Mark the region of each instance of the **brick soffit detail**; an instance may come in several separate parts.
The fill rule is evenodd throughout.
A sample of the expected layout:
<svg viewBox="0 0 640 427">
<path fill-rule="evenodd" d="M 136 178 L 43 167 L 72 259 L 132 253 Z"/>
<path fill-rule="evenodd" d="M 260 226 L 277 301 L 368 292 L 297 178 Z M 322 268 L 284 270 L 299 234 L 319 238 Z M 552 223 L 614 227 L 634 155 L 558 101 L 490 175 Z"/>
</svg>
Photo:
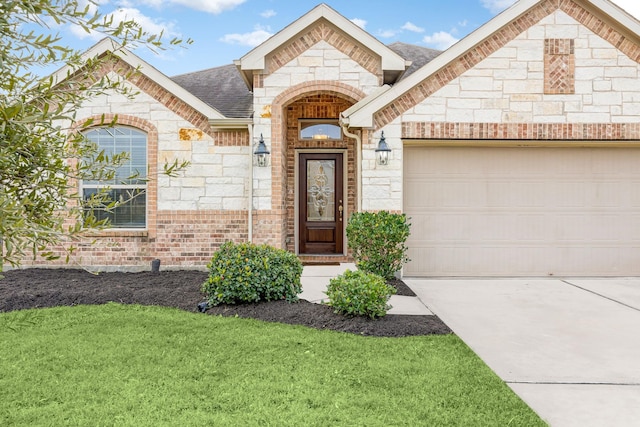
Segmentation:
<svg viewBox="0 0 640 427">
<path fill-rule="evenodd" d="M 334 27 L 328 23 L 320 21 L 316 25 L 306 29 L 289 43 L 282 46 L 273 53 L 268 60 L 267 69 L 268 75 L 273 73 L 321 41 L 326 42 L 358 63 L 365 69 L 378 77 L 382 77 L 382 71 L 381 58 L 351 40 Z"/>
<path fill-rule="evenodd" d="M 572 0 L 546 0 L 536 5 L 526 13 L 502 28 L 467 52 L 396 99 L 390 104 L 374 114 L 374 128 L 379 129 L 391 122 L 408 110 L 412 108 L 443 87 L 513 40 L 520 34 L 557 10 L 562 10 L 578 22 L 617 48 L 635 62 L 640 62 L 640 46 L 594 14 Z"/>
</svg>

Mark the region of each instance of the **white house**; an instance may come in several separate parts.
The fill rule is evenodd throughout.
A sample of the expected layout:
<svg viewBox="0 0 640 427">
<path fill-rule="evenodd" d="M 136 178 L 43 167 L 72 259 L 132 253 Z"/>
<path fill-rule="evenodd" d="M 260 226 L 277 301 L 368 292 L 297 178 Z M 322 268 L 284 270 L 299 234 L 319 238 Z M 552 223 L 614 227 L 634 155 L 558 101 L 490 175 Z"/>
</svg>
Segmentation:
<svg viewBox="0 0 640 427">
<path fill-rule="evenodd" d="M 640 23 L 608 0 L 522 0 L 444 52 L 398 43 L 387 46 L 322 3 L 232 64 L 169 78 L 129 52 L 122 50 L 110 73 L 140 65 L 140 72 L 127 81 L 140 92 L 133 101 L 114 95 L 90 99 L 77 114 L 80 123 L 91 117 L 117 116 L 117 129 L 87 128 L 90 139 L 130 150 L 133 163 L 147 166 L 150 181 L 136 190 L 145 193 L 133 205 L 122 207 L 113 217 L 114 227 L 100 233 L 97 244 L 82 244 L 75 256 L 83 265 L 128 267 L 147 266 L 152 258 L 174 267 L 203 266 L 224 240 L 264 242 L 293 252 L 308 262 L 332 262 L 349 260 L 344 225 L 352 212 L 387 210 L 411 216 L 410 259 L 403 273 L 410 276 L 640 276 Z M 165 160 L 188 159 L 192 166 L 173 179 L 158 173 Z M 98 55 L 114 48 L 111 41 L 105 39 L 86 54 Z M 387 162 L 379 160 L 382 136 L 390 149 Z M 93 183 L 81 183 L 83 193 L 90 194 Z M 267 150 L 264 166 L 255 152 Z"/>
</svg>

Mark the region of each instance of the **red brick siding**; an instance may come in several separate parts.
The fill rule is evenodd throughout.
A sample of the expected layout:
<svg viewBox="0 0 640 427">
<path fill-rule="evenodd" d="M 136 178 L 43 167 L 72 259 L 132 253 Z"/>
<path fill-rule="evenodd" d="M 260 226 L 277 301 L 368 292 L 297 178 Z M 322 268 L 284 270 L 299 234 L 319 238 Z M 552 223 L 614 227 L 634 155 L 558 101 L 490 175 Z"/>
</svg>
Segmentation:
<svg viewBox="0 0 640 427">
<path fill-rule="evenodd" d="M 402 127 L 402 139 L 474 139 L 505 140 L 601 140 L 605 141 L 624 140 L 640 140 L 640 123 L 612 123 L 590 124 L 566 123 L 456 123 L 434 122 L 403 122 Z"/>
</svg>

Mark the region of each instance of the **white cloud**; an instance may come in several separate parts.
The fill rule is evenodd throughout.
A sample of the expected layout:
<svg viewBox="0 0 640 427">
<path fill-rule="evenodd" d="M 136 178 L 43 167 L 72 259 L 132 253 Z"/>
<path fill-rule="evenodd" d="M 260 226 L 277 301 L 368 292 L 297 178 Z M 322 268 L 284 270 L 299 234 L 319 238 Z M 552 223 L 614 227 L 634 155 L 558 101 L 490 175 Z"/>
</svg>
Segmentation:
<svg viewBox="0 0 640 427">
<path fill-rule="evenodd" d="M 425 31 L 425 29 L 417 26 L 414 24 L 410 22 L 406 22 L 401 28 L 404 30 L 410 31 L 412 32 L 421 33 Z"/>
<path fill-rule="evenodd" d="M 423 37 L 423 42 L 435 48 L 440 50 L 444 50 L 456 43 L 458 39 L 448 32 L 441 31 L 432 34 L 432 35 Z"/>
<path fill-rule="evenodd" d="M 482 6 L 489 10 L 493 13 L 498 13 L 502 11 L 510 6 L 516 2 L 516 0 L 481 0 Z M 636 19 L 640 19 L 640 2 L 637 0 L 612 0 L 613 4 L 614 3 L 636 18 Z"/>
<path fill-rule="evenodd" d="M 159 34 L 162 32 L 165 37 L 175 37 L 181 35 L 176 29 L 174 23 L 152 18 L 145 15 L 135 8 L 126 8 L 122 7 L 106 15 L 107 19 L 113 18 L 112 27 L 117 27 L 121 21 L 134 21 L 146 32 L 150 34 Z M 82 28 L 76 25 L 70 27 L 70 31 L 77 37 L 81 39 L 89 38 L 96 41 L 104 37 L 104 34 L 94 31 L 88 33 Z"/>
<path fill-rule="evenodd" d="M 265 28 L 260 26 L 256 26 L 253 32 L 240 34 L 238 33 L 228 34 L 221 38 L 220 41 L 231 44 L 236 44 L 245 46 L 254 47 L 260 44 L 266 40 L 274 34 L 269 31 L 269 28 Z"/>
<path fill-rule="evenodd" d="M 637 19 L 640 19 L 640 2 L 637 0 L 613 0 L 613 2 L 623 9 L 628 13 L 632 15 Z"/>
<path fill-rule="evenodd" d="M 493 13 L 498 13 L 502 11 L 510 6 L 516 2 L 516 0 L 481 0 L 482 6 L 489 10 Z M 636 18 L 636 19 L 640 19 L 640 2 L 637 0 L 612 0 L 614 3 Z"/>
<path fill-rule="evenodd" d="M 168 4 L 184 6 L 188 8 L 214 14 L 219 14 L 227 10 L 230 10 L 245 2 L 247 0 L 139 0 L 138 3 L 161 9 L 168 5 Z"/>
<path fill-rule="evenodd" d="M 358 18 L 354 18 L 350 20 L 359 27 L 363 29 L 365 29 L 367 22 L 368 21 Z"/>
<path fill-rule="evenodd" d="M 378 36 L 381 38 L 391 38 L 396 36 L 399 32 L 398 30 L 379 30 L 378 32 Z"/>
<path fill-rule="evenodd" d="M 516 0 L 481 0 L 482 6 L 484 7 L 493 13 L 498 13 L 515 3 Z"/>
<path fill-rule="evenodd" d="M 264 11 L 260 14 L 262 17 L 267 19 L 272 17 L 275 16 L 276 16 L 276 12 L 273 10 L 269 9 Z"/>
</svg>

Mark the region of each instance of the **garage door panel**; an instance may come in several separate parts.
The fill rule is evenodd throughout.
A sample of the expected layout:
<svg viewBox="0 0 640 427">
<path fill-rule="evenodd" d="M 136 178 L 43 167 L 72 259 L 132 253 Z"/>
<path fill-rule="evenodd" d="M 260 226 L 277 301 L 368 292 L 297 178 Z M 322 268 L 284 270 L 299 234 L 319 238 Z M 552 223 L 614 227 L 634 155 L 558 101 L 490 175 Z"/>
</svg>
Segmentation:
<svg viewBox="0 0 640 427">
<path fill-rule="evenodd" d="M 408 244 L 411 261 L 405 269 L 405 274 L 420 276 L 493 276 L 590 275 L 611 276 L 640 274 L 640 171 L 640 150 L 633 149 L 525 148 L 434 148 L 406 147 L 404 184 L 405 212 L 411 217 L 412 229 Z"/>
</svg>

